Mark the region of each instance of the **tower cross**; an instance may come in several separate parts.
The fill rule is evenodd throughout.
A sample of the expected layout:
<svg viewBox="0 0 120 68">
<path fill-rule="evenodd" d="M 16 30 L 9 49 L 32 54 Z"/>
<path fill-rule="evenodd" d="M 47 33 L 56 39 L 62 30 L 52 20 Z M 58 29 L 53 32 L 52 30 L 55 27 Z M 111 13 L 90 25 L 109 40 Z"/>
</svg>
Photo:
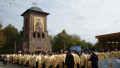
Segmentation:
<svg viewBox="0 0 120 68">
<path fill-rule="evenodd" d="M 37 3 L 35 2 L 31 4 L 35 7 L 38 7 Z"/>
</svg>

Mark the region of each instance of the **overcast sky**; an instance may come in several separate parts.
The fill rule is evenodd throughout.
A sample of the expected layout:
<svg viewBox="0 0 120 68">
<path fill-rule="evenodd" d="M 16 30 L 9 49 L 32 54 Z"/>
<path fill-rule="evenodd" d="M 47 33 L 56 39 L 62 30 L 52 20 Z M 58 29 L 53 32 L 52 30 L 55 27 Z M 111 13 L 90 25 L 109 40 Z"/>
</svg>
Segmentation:
<svg viewBox="0 0 120 68">
<path fill-rule="evenodd" d="M 48 17 L 47 23 L 48 29 L 50 35 L 55 35 L 59 33 L 64 29 L 65 29 L 67 33 L 72 34 L 76 34 L 80 36 L 80 37 L 88 42 L 94 43 L 93 44 L 97 42 L 97 39 L 95 39 L 96 34 L 97 35 L 107 34 L 111 33 L 120 32 L 120 0 L 5 0 L 0 0 L 0 21 L 2 21 L 3 27 L 3 28 L 9 24 L 11 24 L 15 26 L 18 30 L 22 30 L 23 24 L 23 17 L 21 16 L 20 15 L 25 11 L 34 5 L 31 4 L 35 2 L 36 2 L 39 7 L 44 11 L 50 13 L 50 14 Z"/>
</svg>

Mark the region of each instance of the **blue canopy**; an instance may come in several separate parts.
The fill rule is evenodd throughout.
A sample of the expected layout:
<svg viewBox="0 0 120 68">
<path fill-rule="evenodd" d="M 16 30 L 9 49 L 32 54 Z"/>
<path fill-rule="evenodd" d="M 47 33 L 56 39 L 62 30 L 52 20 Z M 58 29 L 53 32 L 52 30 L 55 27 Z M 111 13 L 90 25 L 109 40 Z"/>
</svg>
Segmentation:
<svg viewBox="0 0 120 68">
<path fill-rule="evenodd" d="M 36 47 L 36 49 L 42 49 L 42 47 Z"/>
<path fill-rule="evenodd" d="M 73 50 L 75 50 L 81 53 L 81 46 L 74 46 L 70 47 L 70 49 L 73 53 Z"/>
</svg>

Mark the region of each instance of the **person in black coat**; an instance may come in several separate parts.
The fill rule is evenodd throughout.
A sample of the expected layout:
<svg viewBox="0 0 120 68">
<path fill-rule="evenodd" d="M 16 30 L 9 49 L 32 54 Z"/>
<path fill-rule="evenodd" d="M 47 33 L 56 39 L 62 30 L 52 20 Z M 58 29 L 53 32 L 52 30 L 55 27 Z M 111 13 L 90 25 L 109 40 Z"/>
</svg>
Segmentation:
<svg viewBox="0 0 120 68">
<path fill-rule="evenodd" d="M 5 55 L 3 58 L 3 63 L 5 67 L 7 62 L 7 57 Z"/>
<path fill-rule="evenodd" d="M 74 68 L 74 58 L 72 54 L 71 55 L 71 51 L 68 51 L 70 52 L 66 53 L 65 66 L 66 64 L 67 68 Z"/>
<path fill-rule="evenodd" d="M 95 50 L 93 48 L 92 53 L 92 54 L 89 60 L 90 61 L 92 62 L 92 68 L 98 68 L 98 57 L 94 52 Z"/>
</svg>

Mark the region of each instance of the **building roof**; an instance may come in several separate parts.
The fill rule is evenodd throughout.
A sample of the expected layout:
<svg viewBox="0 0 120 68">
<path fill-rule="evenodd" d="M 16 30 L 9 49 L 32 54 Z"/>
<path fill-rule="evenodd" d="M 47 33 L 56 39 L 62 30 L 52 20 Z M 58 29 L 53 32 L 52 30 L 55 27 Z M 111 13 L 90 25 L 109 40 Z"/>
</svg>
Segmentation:
<svg viewBox="0 0 120 68">
<path fill-rule="evenodd" d="M 30 11 L 34 11 L 42 13 L 49 15 L 49 13 L 45 12 L 39 7 L 32 7 L 28 9 L 22 14 L 20 15 L 23 16 L 26 12 Z"/>
<path fill-rule="evenodd" d="M 44 12 L 41 8 L 37 7 L 31 7 L 29 10 L 37 11 L 42 12 Z"/>
<path fill-rule="evenodd" d="M 120 36 L 120 32 L 115 33 L 107 34 L 95 36 L 96 38 L 100 38 L 111 37 Z"/>
</svg>

